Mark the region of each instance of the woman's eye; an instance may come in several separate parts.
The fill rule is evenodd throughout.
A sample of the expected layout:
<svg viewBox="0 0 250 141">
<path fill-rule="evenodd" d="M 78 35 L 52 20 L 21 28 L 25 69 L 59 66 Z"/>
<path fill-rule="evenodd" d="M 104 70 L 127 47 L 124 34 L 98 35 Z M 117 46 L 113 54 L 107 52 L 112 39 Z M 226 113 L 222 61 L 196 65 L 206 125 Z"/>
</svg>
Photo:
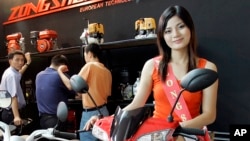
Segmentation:
<svg viewBox="0 0 250 141">
<path fill-rule="evenodd" d="M 179 25 L 180 30 L 181 29 L 185 27 L 185 25 L 183 24 L 181 25 Z"/>
<path fill-rule="evenodd" d="M 164 33 L 167 34 L 171 33 L 171 30 L 165 30 Z"/>
</svg>

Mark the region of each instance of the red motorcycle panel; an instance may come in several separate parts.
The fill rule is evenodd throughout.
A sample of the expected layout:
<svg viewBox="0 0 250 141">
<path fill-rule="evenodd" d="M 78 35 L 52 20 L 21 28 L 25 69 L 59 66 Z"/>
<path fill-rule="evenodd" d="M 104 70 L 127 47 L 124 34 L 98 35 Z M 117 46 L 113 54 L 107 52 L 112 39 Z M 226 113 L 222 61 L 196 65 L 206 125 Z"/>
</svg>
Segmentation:
<svg viewBox="0 0 250 141">
<path fill-rule="evenodd" d="M 172 123 L 167 122 L 167 119 L 152 118 L 148 118 L 148 119 L 144 121 L 144 122 L 140 127 L 132 138 L 128 139 L 128 141 L 135 141 L 140 137 L 147 134 L 153 134 L 153 133 L 157 134 L 157 132 L 165 130 L 163 131 L 165 131 L 169 130 L 169 134 L 170 133 L 167 138 L 167 141 L 169 141 L 173 140 L 172 138 L 172 134 L 174 131 L 179 125 L 179 123 L 177 122 L 170 122 Z"/>
</svg>

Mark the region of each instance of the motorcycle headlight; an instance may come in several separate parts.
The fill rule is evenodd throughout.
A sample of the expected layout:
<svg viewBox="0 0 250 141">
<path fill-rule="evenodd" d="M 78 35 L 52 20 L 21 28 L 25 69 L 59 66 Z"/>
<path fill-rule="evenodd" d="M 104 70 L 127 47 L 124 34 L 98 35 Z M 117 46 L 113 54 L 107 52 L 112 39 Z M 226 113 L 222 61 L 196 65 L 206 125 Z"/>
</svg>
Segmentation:
<svg viewBox="0 0 250 141">
<path fill-rule="evenodd" d="M 163 131 L 151 132 L 151 133 L 140 136 L 136 141 L 168 141 L 172 139 L 172 131 L 168 130 L 161 130 Z"/>
<path fill-rule="evenodd" d="M 99 127 L 94 125 L 92 129 L 92 135 L 99 139 L 101 139 L 103 141 L 109 141 L 109 139 L 108 134 L 105 132 L 106 131 L 101 128 L 99 128 Z"/>
</svg>

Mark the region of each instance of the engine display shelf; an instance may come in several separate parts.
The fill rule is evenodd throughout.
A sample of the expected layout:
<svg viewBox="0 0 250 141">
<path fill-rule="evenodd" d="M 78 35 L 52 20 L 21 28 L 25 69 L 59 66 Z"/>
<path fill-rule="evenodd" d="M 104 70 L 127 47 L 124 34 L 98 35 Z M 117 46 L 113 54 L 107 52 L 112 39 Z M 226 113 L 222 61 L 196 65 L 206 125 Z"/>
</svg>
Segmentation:
<svg viewBox="0 0 250 141">
<path fill-rule="evenodd" d="M 142 47 L 148 45 L 155 45 L 156 43 L 156 38 L 146 38 L 142 39 L 130 39 L 117 41 L 102 43 L 104 44 L 100 44 L 101 48 L 105 50 L 114 49 L 128 48 L 133 47 Z M 76 46 L 63 48 L 52 50 L 45 52 L 42 53 L 38 52 L 32 52 L 31 55 L 33 57 L 46 57 L 53 56 L 57 54 L 70 54 L 81 53 L 84 46 L 84 45 L 82 46 Z M 7 56 L 0 58 L 0 62 L 4 62 L 7 61 Z"/>
</svg>

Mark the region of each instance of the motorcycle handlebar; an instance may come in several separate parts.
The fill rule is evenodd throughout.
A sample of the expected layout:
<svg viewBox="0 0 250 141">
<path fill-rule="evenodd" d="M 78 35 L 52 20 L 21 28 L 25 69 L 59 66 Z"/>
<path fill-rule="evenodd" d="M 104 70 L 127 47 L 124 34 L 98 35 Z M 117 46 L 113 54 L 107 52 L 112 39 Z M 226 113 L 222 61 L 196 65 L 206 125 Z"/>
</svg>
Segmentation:
<svg viewBox="0 0 250 141">
<path fill-rule="evenodd" d="M 63 138 L 70 139 L 77 139 L 77 134 L 75 133 L 66 132 L 62 132 L 58 130 L 54 130 L 53 133 L 55 137 Z"/>
<path fill-rule="evenodd" d="M 174 135 L 179 135 L 183 133 L 186 134 L 190 135 L 194 135 L 205 136 L 205 130 L 201 129 L 191 128 L 179 127 L 175 130 Z"/>
</svg>

